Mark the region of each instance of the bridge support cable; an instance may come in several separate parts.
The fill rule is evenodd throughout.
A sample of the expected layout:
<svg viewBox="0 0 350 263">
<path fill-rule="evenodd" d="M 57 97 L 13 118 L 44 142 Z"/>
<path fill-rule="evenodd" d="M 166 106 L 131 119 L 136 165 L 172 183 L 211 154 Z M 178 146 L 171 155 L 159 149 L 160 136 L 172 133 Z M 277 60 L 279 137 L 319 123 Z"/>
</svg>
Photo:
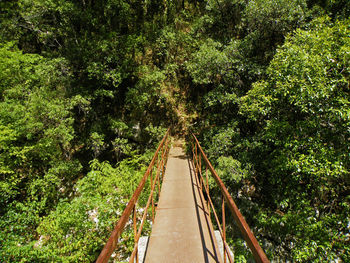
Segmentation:
<svg viewBox="0 0 350 263">
<path fill-rule="evenodd" d="M 134 262 L 138 263 L 139 261 L 137 254 L 138 246 L 138 241 L 142 233 L 143 226 L 146 221 L 148 212 L 150 205 L 152 206 L 152 223 L 154 220 L 155 208 L 154 195 L 157 184 L 158 194 L 159 194 L 161 180 L 164 175 L 169 149 L 170 128 L 169 128 L 159 145 L 148 167 L 148 168 L 128 203 L 115 227 L 108 240 L 96 261 L 96 263 L 107 263 L 118 244 L 118 240 L 127 222 L 129 221 L 132 213 L 133 230 L 134 234 L 134 248 L 129 260 L 129 262 Z M 147 179 L 150 178 L 150 192 L 138 229 L 137 226 L 137 213 L 136 204 L 141 193 L 144 189 Z M 155 170 L 155 174 L 153 179 L 153 170 Z"/>
<path fill-rule="evenodd" d="M 209 213 L 212 211 L 220 232 L 223 241 L 224 253 L 223 257 L 225 263 L 228 261 L 233 262 L 232 256 L 229 251 L 229 248 L 226 242 L 226 234 L 225 227 L 226 229 L 225 214 L 225 203 L 231 211 L 235 221 L 238 226 L 240 231 L 252 252 L 253 255 L 256 262 L 266 263 L 270 262 L 252 232 L 244 218 L 224 184 L 214 169 L 212 165 L 208 159 L 194 134 L 192 134 L 193 138 L 192 151 L 193 158 L 193 162 L 195 169 L 196 174 L 199 175 L 200 184 L 201 190 L 204 187 L 205 192 L 208 198 L 208 209 Z M 222 194 L 222 222 L 221 224 L 217 214 L 209 192 L 208 175 L 208 170 L 210 171 L 216 182 Z M 205 182 L 202 172 L 202 157 L 205 167 Z"/>
</svg>

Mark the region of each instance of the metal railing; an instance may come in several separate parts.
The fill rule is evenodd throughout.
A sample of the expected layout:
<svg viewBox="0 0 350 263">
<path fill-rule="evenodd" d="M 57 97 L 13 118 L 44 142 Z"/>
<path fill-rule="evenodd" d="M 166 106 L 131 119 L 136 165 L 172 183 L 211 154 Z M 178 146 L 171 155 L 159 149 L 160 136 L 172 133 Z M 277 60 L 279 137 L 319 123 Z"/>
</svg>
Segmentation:
<svg viewBox="0 0 350 263">
<path fill-rule="evenodd" d="M 224 252 L 223 250 L 224 263 L 226 263 L 228 258 L 230 262 L 234 262 L 233 261 L 229 248 L 226 241 L 226 233 L 225 210 L 225 201 L 229 208 L 240 231 L 252 252 L 253 255 L 256 262 L 261 262 L 265 263 L 270 262 L 249 227 L 234 201 L 228 191 L 224 184 L 216 172 L 205 154 L 198 141 L 195 135 L 192 134 L 194 141 L 193 145 L 192 143 L 193 164 L 196 174 L 199 175 L 200 185 L 201 190 L 203 191 L 203 186 L 208 199 L 208 209 L 209 215 L 213 210 L 213 214 L 220 232 L 223 242 Z M 221 207 L 222 211 L 222 224 L 221 224 L 217 214 L 209 192 L 208 173 L 208 169 L 212 175 L 220 189 L 222 196 L 222 203 Z M 205 180 L 202 171 L 202 157 L 205 165 Z"/>
<path fill-rule="evenodd" d="M 160 176 L 164 176 L 169 149 L 169 138 L 170 128 L 169 128 L 159 145 L 150 163 L 148 168 L 134 193 L 123 212 L 108 240 L 96 261 L 96 263 L 104 263 L 108 262 L 118 243 L 118 240 L 123 231 L 126 224 L 129 220 L 132 213 L 132 218 L 134 234 L 134 246 L 133 251 L 128 262 L 134 262 L 138 263 L 138 242 L 141 235 L 144 224 L 147 220 L 147 216 L 150 205 L 152 206 L 152 222 L 154 222 L 155 212 L 155 200 L 154 195 L 156 184 L 157 186 L 159 195 L 161 180 Z M 140 222 L 137 229 L 137 224 L 136 205 L 139 197 L 145 186 L 147 179 L 150 178 L 150 193 Z M 154 178 L 152 174 L 154 169 L 156 172 Z"/>
</svg>

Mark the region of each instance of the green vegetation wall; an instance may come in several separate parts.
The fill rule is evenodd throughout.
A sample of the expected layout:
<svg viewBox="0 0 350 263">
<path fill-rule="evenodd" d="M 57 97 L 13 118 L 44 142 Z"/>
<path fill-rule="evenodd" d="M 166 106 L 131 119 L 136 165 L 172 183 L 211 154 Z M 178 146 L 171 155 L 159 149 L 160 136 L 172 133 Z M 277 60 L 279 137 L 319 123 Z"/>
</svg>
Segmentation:
<svg viewBox="0 0 350 263">
<path fill-rule="evenodd" d="M 350 44 L 349 39 L 349 6 L 346 2 L 340 9 L 341 2 L 322 4 L 305 1 L 208 1 L 203 15 L 196 20 L 193 28 L 202 40 L 185 65 L 199 99 L 197 106 L 198 115 L 193 128 L 200 136 L 207 153 L 239 205 L 270 259 L 297 262 L 330 262 L 338 260 L 349 261 L 349 207 L 350 203 L 349 162 L 349 65 Z M 232 239 L 231 244 L 234 248 L 236 261 L 243 262 L 253 257 L 247 250 L 236 227 L 232 225 L 229 229 Z M 213 183 L 212 192 L 217 191 Z"/>
<path fill-rule="evenodd" d="M 189 1 L 59 0 L 8 0 L 0 2 L 0 238 L 0 262 L 94 262 L 150 158 L 152 152 L 168 126 L 173 125 L 178 134 L 196 130 L 202 144 L 269 257 L 275 261 L 314 262 L 349 261 L 349 194 L 349 164 L 350 113 L 349 108 L 350 2 L 343 0 L 327 1 L 293 0 L 264 1 L 224 0 Z M 246 262 L 251 256 L 234 225 L 228 225 L 230 245 L 235 252 L 236 262 Z M 130 232 L 125 232 L 124 241 L 115 261 L 125 259 L 131 245 Z M 212 183 L 212 193 L 218 191 Z"/>
<path fill-rule="evenodd" d="M 144 170 L 156 145 L 164 134 L 169 124 L 158 85 L 163 76 L 145 63 L 145 49 L 156 37 L 164 23 L 171 23 L 177 6 L 165 3 L 115 0 L 103 1 L 34 1 L 18 0 L 0 2 L 0 219 L 0 262 L 93 262 L 97 256 Z M 121 258 L 126 257 L 125 251 L 131 246 L 127 232 Z"/>
</svg>

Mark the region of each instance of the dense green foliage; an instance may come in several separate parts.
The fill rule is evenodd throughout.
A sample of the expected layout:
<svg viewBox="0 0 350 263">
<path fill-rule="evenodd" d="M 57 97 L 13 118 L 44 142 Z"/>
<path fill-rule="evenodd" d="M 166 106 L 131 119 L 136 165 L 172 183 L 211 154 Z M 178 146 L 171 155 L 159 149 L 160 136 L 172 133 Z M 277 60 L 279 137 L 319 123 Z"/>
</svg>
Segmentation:
<svg viewBox="0 0 350 263">
<path fill-rule="evenodd" d="M 202 42 L 186 64 L 186 68 L 190 75 L 201 101 L 197 106 L 199 115 L 195 128 L 201 135 L 200 139 L 225 182 L 270 257 L 280 261 L 312 262 L 349 261 L 350 252 L 347 244 L 349 237 L 350 166 L 349 147 L 349 57 L 350 53 L 348 3 L 341 10 L 336 2 L 323 6 L 303 1 L 250 1 L 247 5 L 239 1 L 214 1 L 207 4 L 208 13 L 200 18 L 197 23 L 205 24 L 205 32 L 201 34 Z M 230 231 L 235 238 L 231 241 L 236 250 L 235 257 L 239 262 L 251 257 L 243 245 L 237 230 L 233 227 Z M 230 20 L 228 12 L 238 12 L 237 20 Z M 230 25 L 224 29 L 223 24 Z"/>
<path fill-rule="evenodd" d="M 129 3 L 122 1 L 1 1 L 0 58 L 0 138 L 1 142 L 0 161 L 0 237 L 1 241 L 0 262 L 38 262 L 42 261 L 63 262 L 91 262 L 96 258 L 110 232 L 111 228 L 133 190 L 149 158 L 149 149 L 153 149 L 165 131 L 166 118 L 159 119 L 154 109 L 164 107 L 156 103 L 162 97 L 153 83 L 159 80 L 162 75 L 151 77 L 142 60 L 145 44 L 152 39 L 157 30 L 159 21 L 167 18 L 160 15 L 162 9 L 158 5 L 149 4 Z M 146 111 L 142 110 L 150 98 L 154 100 Z M 144 103 L 139 100 L 140 96 L 146 96 Z"/>
<path fill-rule="evenodd" d="M 257 191 L 256 196 L 265 200 L 265 206 L 280 213 L 273 215 L 266 211 L 261 211 L 259 215 L 264 235 L 270 235 L 273 240 L 280 240 L 280 244 L 294 259 L 322 262 L 340 257 L 345 261 L 349 260 L 349 248 L 343 247 L 347 239 L 349 223 L 349 176 L 350 166 L 348 138 L 350 125 L 349 118 L 349 68 L 350 44 L 349 40 L 350 26 L 349 21 L 329 25 L 329 21 L 317 18 L 311 25 L 308 31 L 298 30 L 292 37 L 288 37 L 285 44 L 278 50 L 267 71 L 268 76 L 266 80 L 255 83 L 246 96 L 242 98 L 240 113 L 247 118 L 246 122 L 258 125 L 255 134 L 248 140 L 255 143 L 247 148 L 255 154 L 254 166 L 259 166 L 259 173 L 255 176 Z M 265 160 L 258 160 L 260 155 Z"/>
<path fill-rule="evenodd" d="M 270 258 L 279 261 L 312 262 L 350 261 L 350 159 L 349 155 L 350 121 L 350 39 L 350 2 L 345 0 L 318 1 L 306 0 L 211 0 L 201 1 L 47 0 L 0 1 L 0 262 L 91 262 L 95 260 L 149 160 L 155 146 L 170 124 L 175 132 L 182 135 L 191 130 L 197 131 L 201 143 Z M 237 262 L 246 262 L 251 256 L 233 224 L 228 226 L 231 245 Z M 124 259 L 130 246 L 130 232 L 125 232 L 124 242 L 116 260 Z M 212 181 L 212 193 L 218 192 Z"/>
</svg>

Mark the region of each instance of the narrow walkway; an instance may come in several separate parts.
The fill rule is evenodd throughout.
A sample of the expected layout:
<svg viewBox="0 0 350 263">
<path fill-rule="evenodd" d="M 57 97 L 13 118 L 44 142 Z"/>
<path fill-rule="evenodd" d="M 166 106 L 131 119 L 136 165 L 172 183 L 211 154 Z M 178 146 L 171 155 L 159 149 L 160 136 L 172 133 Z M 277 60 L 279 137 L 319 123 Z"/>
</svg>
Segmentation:
<svg viewBox="0 0 350 263">
<path fill-rule="evenodd" d="M 198 187 L 197 180 L 189 160 L 185 155 L 182 148 L 176 145 L 170 151 L 169 157 L 161 191 L 157 211 L 144 262 L 149 263 L 160 263 L 164 262 L 169 263 L 179 262 L 183 263 L 216 262 L 221 262 L 221 258 L 218 251 L 210 220 L 205 210 L 203 196 L 200 192 Z"/>
</svg>

